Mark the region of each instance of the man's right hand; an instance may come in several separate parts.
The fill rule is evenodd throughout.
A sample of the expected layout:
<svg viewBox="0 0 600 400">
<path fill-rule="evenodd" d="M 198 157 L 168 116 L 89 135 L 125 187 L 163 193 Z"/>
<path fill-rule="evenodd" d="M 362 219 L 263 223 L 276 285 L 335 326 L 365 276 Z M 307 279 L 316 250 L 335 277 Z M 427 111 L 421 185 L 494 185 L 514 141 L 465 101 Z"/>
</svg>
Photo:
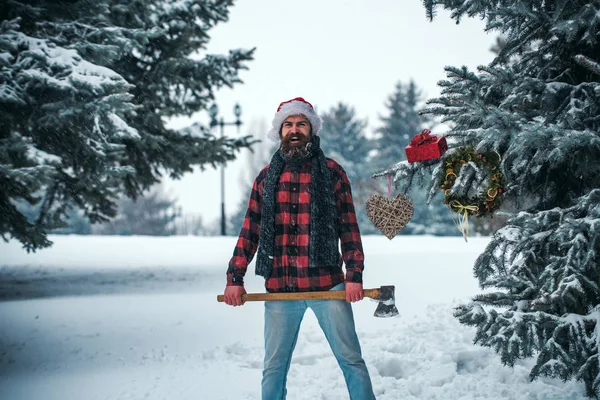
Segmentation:
<svg viewBox="0 0 600 400">
<path fill-rule="evenodd" d="M 224 293 L 224 302 L 229 305 L 234 306 L 240 306 L 244 304 L 242 300 L 242 295 L 247 293 L 244 286 L 226 286 Z"/>
</svg>

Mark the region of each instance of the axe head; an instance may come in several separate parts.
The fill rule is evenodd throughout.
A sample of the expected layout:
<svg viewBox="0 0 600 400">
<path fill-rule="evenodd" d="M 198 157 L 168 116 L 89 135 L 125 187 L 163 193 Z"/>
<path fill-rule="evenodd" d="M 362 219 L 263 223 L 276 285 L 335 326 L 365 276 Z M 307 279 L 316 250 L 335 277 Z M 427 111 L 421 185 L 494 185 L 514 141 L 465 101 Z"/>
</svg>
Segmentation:
<svg viewBox="0 0 600 400">
<path fill-rule="evenodd" d="M 380 291 L 379 302 L 374 314 L 375 317 L 385 318 L 389 317 L 393 317 L 399 315 L 399 313 L 395 305 L 395 286 L 381 286 Z"/>
</svg>

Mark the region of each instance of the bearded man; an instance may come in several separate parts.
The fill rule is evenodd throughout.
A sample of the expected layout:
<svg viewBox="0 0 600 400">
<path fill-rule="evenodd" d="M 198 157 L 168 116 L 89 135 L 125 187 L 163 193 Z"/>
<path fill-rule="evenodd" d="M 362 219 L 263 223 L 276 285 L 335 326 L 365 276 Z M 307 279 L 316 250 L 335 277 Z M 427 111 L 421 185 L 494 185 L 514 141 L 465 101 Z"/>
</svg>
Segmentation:
<svg viewBox="0 0 600 400">
<path fill-rule="evenodd" d="M 280 103 L 268 134 L 269 138 L 280 141 L 280 148 L 254 181 L 246 215 L 227 273 L 227 282 L 224 294 L 225 303 L 234 306 L 243 305 L 242 294 L 246 293 L 244 286 L 244 274 L 257 251 L 256 274 L 265 278 L 265 287 L 268 292 L 292 292 L 346 290 L 346 300 L 273 301 L 265 302 L 264 340 L 265 352 L 262 385 L 262 400 L 285 399 L 287 375 L 303 317 L 307 308 L 312 309 L 342 370 L 351 400 L 369 400 L 375 398 L 369 374 L 362 356 L 359 341 L 356 333 L 351 303 L 363 299 L 363 283 L 364 255 L 351 192 L 351 186 L 345 171 L 337 162 L 324 156 L 318 136 L 322 121 L 310 103 L 300 97 Z"/>
</svg>

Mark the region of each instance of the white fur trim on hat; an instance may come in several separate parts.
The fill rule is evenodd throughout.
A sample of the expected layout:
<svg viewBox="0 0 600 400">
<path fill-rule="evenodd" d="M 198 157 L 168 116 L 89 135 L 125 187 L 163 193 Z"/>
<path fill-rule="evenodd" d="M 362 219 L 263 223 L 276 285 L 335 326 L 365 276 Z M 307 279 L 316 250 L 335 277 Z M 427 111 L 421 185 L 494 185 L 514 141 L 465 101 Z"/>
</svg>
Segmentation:
<svg viewBox="0 0 600 400">
<path fill-rule="evenodd" d="M 273 141 L 280 141 L 279 132 L 285 119 L 291 116 L 300 115 L 304 115 L 309 121 L 311 125 L 313 135 L 318 135 L 322 125 L 322 119 L 317 114 L 312 106 L 302 99 L 295 99 L 291 101 L 282 103 L 278 111 L 274 116 L 271 127 L 267 134 L 268 138 Z"/>
</svg>

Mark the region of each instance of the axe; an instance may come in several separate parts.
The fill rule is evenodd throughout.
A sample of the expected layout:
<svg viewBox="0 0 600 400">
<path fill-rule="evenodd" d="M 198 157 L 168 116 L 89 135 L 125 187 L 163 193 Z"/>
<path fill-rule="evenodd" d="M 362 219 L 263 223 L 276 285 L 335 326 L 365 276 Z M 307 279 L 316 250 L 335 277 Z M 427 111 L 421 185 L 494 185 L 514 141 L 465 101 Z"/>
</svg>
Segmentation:
<svg viewBox="0 0 600 400">
<path fill-rule="evenodd" d="M 344 290 L 336 290 L 334 291 L 293 292 L 281 293 L 248 293 L 242 295 L 242 301 L 271 301 L 294 300 L 346 300 L 346 294 Z M 363 289 L 364 297 L 380 300 L 375 311 L 374 316 L 383 318 L 397 316 L 399 313 L 395 305 L 395 286 L 383 286 L 373 289 Z M 224 302 L 224 295 L 217 295 L 217 302 Z"/>
</svg>

